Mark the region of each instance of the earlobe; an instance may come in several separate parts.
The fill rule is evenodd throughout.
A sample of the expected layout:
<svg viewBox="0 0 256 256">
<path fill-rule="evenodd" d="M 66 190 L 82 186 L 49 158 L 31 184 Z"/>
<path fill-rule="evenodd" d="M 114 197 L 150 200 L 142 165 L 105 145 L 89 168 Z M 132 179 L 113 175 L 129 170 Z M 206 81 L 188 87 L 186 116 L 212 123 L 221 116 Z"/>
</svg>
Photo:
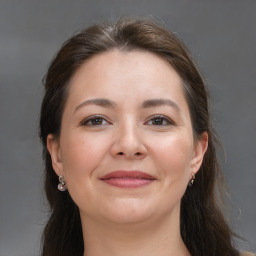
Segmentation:
<svg viewBox="0 0 256 256">
<path fill-rule="evenodd" d="M 194 151 L 194 155 L 191 162 L 191 170 L 194 174 L 199 170 L 201 165 L 203 161 L 204 155 L 207 150 L 208 146 L 208 136 L 207 132 L 204 132 L 200 137 L 196 143 L 195 144 Z"/>
<path fill-rule="evenodd" d="M 53 134 L 49 134 L 47 137 L 47 148 L 51 156 L 52 162 L 52 166 L 56 174 L 59 176 L 63 173 L 63 167 L 61 154 L 60 149 L 59 141 Z"/>
</svg>

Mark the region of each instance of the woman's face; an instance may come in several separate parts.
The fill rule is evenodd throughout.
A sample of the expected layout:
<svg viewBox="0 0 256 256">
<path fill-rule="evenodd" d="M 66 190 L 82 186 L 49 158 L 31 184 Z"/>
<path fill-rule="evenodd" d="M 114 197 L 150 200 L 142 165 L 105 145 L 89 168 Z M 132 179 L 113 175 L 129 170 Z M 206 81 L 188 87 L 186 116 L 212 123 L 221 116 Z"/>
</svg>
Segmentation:
<svg viewBox="0 0 256 256">
<path fill-rule="evenodd" d="M 56 138 L 52 135 L 48 135 L 48 148 L 52 157 L 53 167 L 58 175 L 64 175 L 69 193 L 79 208 L 82 219 L 90 219 L 120 223 L 133 223 L 149 219 L 158 219 L 178 214 L 181 199 L 191 178 L 191 172 L 196 173 L 200 167 L 204 153 L 207 147 L 207 133 L 198 141 L 194 141 L 188 106 L 183 93 L 182 80 L 176 71 L 164 60 L 158 56 L 145 51 L 120 52 L 118 49 L 109 52 L 96 55 L 84 63 L 73 76 L 69 85 L 69 94 L 63 115 L 60 137 Z"/>
</svg>

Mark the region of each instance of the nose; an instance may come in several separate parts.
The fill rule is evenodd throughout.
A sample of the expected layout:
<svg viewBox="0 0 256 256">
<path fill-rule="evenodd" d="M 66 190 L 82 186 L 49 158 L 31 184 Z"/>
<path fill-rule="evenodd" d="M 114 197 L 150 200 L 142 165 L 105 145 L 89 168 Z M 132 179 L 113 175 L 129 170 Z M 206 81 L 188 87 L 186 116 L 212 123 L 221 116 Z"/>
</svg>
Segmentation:
<svg viewBox="0 0 256 256">
<path fill-rule="evenodd" d="M 140 128 L 135 125 L 129 124 L 126 125 L 118 128 L 115 134 L 113 135 L 114 143 L 112 144 L 111 153 L 115 158 L 136 159 L 140 159 L 144 158 L 147 154 L 147 149 L 145 145 L 143 140 L 143 136 L 140 130 Z"/>
</svg>

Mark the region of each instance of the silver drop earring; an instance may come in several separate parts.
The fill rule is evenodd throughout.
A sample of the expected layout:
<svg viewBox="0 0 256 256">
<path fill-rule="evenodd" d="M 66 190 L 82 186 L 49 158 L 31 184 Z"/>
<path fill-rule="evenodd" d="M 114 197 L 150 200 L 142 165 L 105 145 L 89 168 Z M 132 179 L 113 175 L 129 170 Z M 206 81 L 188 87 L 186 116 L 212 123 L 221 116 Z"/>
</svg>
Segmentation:
<svg viewBox="0 0 256 256">
<path fill-rule="evenodd" d="M 62 174 L 61 176 L 60 174 L 59 179 L 58 190 L 62 191 L 62 192 L 67 190 L 66 183 Z"/>
<path fill-rule="evenodd" d="M 195 174 L 193 173 L 190 175 L 192 176 L 191 180 L 190 180 L 188 185 L 189 185 L 190 188 L 193 184 L 195 180 Z"/>
</svg>

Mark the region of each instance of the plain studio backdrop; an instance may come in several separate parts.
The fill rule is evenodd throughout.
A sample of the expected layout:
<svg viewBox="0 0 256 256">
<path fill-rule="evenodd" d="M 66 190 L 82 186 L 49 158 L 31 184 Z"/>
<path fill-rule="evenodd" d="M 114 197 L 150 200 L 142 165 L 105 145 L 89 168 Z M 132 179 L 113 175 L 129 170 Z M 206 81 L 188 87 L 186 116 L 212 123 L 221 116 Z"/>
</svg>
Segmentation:
<svg viewBox="0 0 256 256">
<path fill-rule="evenodd" d="M 115 20 L 121 17 L 152 17 L 176 34 L 188 47 L 208 84 L 211 96 L 211 111 L 215 127 L 223 143 L 226 153 L 226 158 L 222 157 L 223 170 L 230 189 L 232 228 L 246 240 L 238 242 L 239 248 L 256 252 L 256 169 L 255 165 L 256 155 L 256 84 L 256 0 L 220 0 L 216 1 L 166 0 L 98 0 L 90 1 L 46 0 L 42 1 L 0 0 L 0 143 L 0 256 L 26 256 L 39 255 L 41 234 L 47 215 L 47 208 L 43 193 L 43 167 L 41 157 L 41 147 L 38 137 L 38 129 L 39 111 L 43 93 L 42 79 L 53 56 L 67 38 L 87 25 L 104 20 Z"/>
</svg>

